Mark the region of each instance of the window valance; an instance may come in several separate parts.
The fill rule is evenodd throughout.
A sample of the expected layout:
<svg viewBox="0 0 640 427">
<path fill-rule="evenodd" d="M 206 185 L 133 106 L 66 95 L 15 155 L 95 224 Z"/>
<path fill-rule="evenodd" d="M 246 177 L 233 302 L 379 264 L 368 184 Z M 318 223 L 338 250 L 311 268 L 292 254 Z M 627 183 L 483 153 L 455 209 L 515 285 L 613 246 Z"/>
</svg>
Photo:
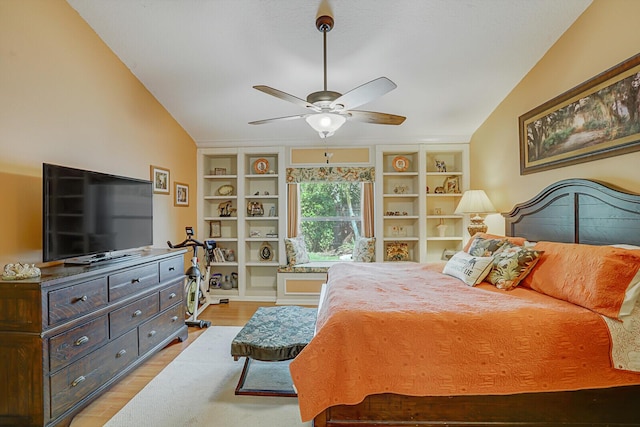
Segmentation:
<svg viewBox="0 0 640 427">
<path fill-rule="evenodd" d="M 317 167 L 313 168 L 287 168 L 286 173 L 286 177 L 287 183 L 316 182 L 374 182 L 375 178 L 375 168 L 371 167 Z"/>
</svg>

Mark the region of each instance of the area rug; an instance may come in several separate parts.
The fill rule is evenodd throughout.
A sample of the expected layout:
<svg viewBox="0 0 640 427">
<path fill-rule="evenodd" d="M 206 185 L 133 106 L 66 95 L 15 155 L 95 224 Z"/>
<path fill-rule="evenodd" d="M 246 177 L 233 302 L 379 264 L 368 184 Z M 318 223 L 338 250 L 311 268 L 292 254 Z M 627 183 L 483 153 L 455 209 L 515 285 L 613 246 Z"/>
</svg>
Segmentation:
<svg viewBox="0 0 640 427">
<path fill-rule="evenodd" d="M 122 427 L 143 426 L 166 427 L 194 426 L 203 427 L 235 427 L 239 426 L 274 427 L 311 427 L 311 422 L 305 423 L 300 422 L 297 398 L 285 397 L 255 396 L 234 395 L 243 368 L 244 360 L 234 361 L 230 354 L 230 343 L 241 328 L 213 326 L 203 333 L 161 372 L 105 425 L 109 427 Z"/>
</svg>

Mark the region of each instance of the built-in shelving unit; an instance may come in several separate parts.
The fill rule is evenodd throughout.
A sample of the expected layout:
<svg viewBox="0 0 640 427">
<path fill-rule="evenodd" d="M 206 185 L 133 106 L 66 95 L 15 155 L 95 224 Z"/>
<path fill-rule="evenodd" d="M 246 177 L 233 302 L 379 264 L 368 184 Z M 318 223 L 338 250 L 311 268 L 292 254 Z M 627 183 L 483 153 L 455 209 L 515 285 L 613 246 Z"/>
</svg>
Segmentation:
<svg viewBox="0 0 640 427">
<path fill-rule="evenodd" d="M 231 256 L 225 261 L 212 263 L 211 272 L 233 279 L 231 289 L 212 288 L 206 297 L 213 304 L 221 298 L 262 301 L 277 301 L 277 267 L 286 263 L 284 240 L 286 232 L 286 161 L 283 147 L 253 147 L 249 148 L 202 148 L 198 150 L 198 215 L 197 234 L 200 239 L 212 239 Z M 376 260 L 425 262 L 441 260 L 446 251 L 454 252 L 461 249 L 466 238 L 467 218 L 454 213 L 463 191 L 469 188 L 469 160 L 468 143 L 443 143 L 436 144 L 380 145 L 376 147 L 375 215 L 376 221 Z M 447 169 L 436 167 L 436 161 L 442 162 Z"/>
<path fill-rule="evenodd" d="M 469 188 L 469 157 L 467 144 L 445 144 L 431 146 L 427 145 L 423 154 L 425 162 L 425 176 L 428 189 L 426 193 L 426 231 L 426 261 L 434 261 L 443 259 L 446 250 L 450 254 L 462 249 L 465 233 L 467 218 L 454 213 L 464 191 Z"/>
<path fill-rule="evenodd" d="M 211 288 L 208 297 L 213 303 L 222 298 L 267 301 L 275 301 L 277 286 L 277 268 L 284 256 L 284 248 L 280 243 L 284 234 L 284 224 L 280 216 L 284 203 L 285 188 L 283 148 L 207 149 L 198 149 L 200 185 L 198 189 L 198 197 L 202 202 L 198 207 L 198 236 L 203 239 L 214 239 L 218 248 L 223 248 L 228 257 L 225 261 L 212 263 L 211 274 L 220 274 L 224 282 L 226 277 L 232 278 L 236 273 L 237 279 L 232 281 L 232 289 Z"/>
<path fill-rule="evenodd" d="M 469 187 L 468 166 L 468 144 L 425 144 L 416 145 L 377 146 L 376 198 L 378 202 L 376 211 L 377 223 L 377 261 L 408 261 L 423 262 L 441 260 L 446 250 L 454 252 L 461 249 L 464 238 L 465 217 L 453 214 L 463 191 Z"/>
<path fill-rule="evenodd" d="M 420 237 L 422 212 L 421 196 L 424 179 L 421 172 L 422 165 L 419 146 L 411 146 L 381 147 L 377 154 L 377 177 L 376 188 L 378 204 L 378 235 L 376 252 L 378 261 L 419 261 L 421 257 Z"/>
</svg>

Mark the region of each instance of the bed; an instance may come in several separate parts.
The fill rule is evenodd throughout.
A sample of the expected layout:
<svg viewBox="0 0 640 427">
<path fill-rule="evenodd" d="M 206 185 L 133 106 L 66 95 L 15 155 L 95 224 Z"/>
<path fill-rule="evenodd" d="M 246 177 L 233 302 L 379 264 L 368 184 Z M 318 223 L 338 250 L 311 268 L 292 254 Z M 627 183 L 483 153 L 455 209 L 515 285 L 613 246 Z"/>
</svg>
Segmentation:
<svg viewBox="0 0 640 427">
<path fill-rule="evenodd" d="M 517 206 L 505 215 L 506 235 L 539 244 L 549 258 L 539 257 L 526 279 L 534 290 L 521 286 L 509 291 L 503 291 L 484 283 L 474 287 L 462 284 L 455 295 L 464 300 L 462 292 L 495 302 L 496 311 L 513 304 L 510 299 L 524 306 L 525 320 L 503 321 L 513 336 L 528 336 L 522 343 L 511 343 L 503 353 L 465 331 L 478 325 L 480 338 L 484 331 L 481 320 L 475 323 L 461 316 L 453 322 L 460 329 L 451 333 L 448 344 L 433 344 L 425 335 L 446 336 L 447 331 L 435 331 L 435 326 L 425 328 L 409 317 L 403 319 L 407 331 L 420 331 L 415 333 L 430 350 L 415 352 L 416 346 L 395 343 L 393 334 L 386 338 L 382 332 L 387 309 L 411 303 L 411 293 L 419 292 L 405 284 L 405 290 L 393 295 L 377 281 L 385 281 L 381 266 L 372 265 L 370 272 L 359 270 L 359 278 L 374 277 L 369 285 L 376 288 L 389 304 L 368 315 L 374 320 L 375 340 L 369 344 L 347 336 L 349 330 L 358 330 L 358 319 L 349 316 L 360 309 L 345 309 L 336 317 L 330 306 L 349 306 L 341 298 L 355 291 L 357 281 L 340 291 L 331 291 L 332 269 L 329 273 L 328 288 L 318 314 L 317 335 L 291 364 L 292 377 L 297 388 L 303 420 L 313 418 L 315 427 L 336 426 L 558 426 L 636 426 L 640 425 L 640 412 L 636 409 L 640 395 L 640 373 L 623 364 L 614 369 L 608 365 L 619 363 L 610 353 L 614 347 L 609 346 L 610 322 L 615 326 L 622 322 L 602 320 L 608 317 L 572 303 L 574 296 L 569 289 L 568 298 L 554 298 L 535 288 L 546 284 L 537 280 L 538 275 L 544 278 L 545 264 L 559 245 L 585 246 L 621 244 L 640 246 L 640 195 L 631 194 L 594 181 L 570 179 L 549 186 L 533 199 Z M 332 350 L 323 339 L 333 339 L 345 348 L 368 345 L 374 351 L 387 341 L 394 346 L 395 360 L 382 351 L 377 368 L 360 359 L 366 370 L 358 369 L 358 354 L 333 366 L 324 364 L 341 350 Z M 529 330 L 529 325 L 551 331 L 561 340 L 550 344 L 555 351 L 541 354 L 553 354 L 561 375 L 536 380 L 539 371 L 551 365 L 551 361 L 540 362 L 537 347 L 546 345 L 539 332 Z M 482 357 L 484 352 L 494 358 L 511 357 L 519 363 L 517 375 L 501 371 L 503 364 L 494 373 Z M 414 368 L 414 382 L 421 391 L 397 392 L 406 389 L 407 375 L 398 386 L 390 372 L 402 370 L 404 365 Z M 568 333 L 553 319 L 556 314 L 589 325 L 586 331 Z M 423 309 L 437 321 L 440 314 L 428 303 L 443 291 L 449 299 L 452 293 L 434 287 L 427 296 L 415 294 L 428 309 Z M 380 376 L 377 389 L 363 396 L 358 384 Z M 639 263 L 635 251 L 627 248 L 616 251 L 628 256 L 618 268 Z M 448 366 L 447 359 L 465 359 L 480 363 L 462 368 Z M 454 348 L 456 339 L 469 342 L 478 356 L 464 355 L 464 346 Z M 386 265 L 404 275 L 418 274 L 420 266 L 406 267 Z M 344 331 L 330 332 L 327 324 L 348 324 Z M 534 315 L 543 305 L 554 313 L 551 317 Z M 442 266 L 425 266 L 426 274 L 437 275 Z M 599 360 L 581 359 L 583 353 L 597 351 Z M 421 381 L 420 375 L 438 376 L 439 381 Z M 338 382 L 335 371 L 350 377 L 347 382 Z M 442 280 L 452 287 L 457 279 L 447 277 Z M 345 277 L 354 272 L 337 271 L 336 277 Z M 606 373 L 596 367 L 607 362 Z M 508 377 L 519 380 L 515 383 L 501 380 Z M 324 401 L 320 389 L 328 388 Z M 310 372 L 321 372 L 315 380 Z M 389 391 L 379 387 L 389 383 Z M 410 298 L 399 296 L 406 291 Z M 527 358 L 528 351 L 537 356 Z M 591 293 L 581 292 L 578 298 Z"/>
</svg>

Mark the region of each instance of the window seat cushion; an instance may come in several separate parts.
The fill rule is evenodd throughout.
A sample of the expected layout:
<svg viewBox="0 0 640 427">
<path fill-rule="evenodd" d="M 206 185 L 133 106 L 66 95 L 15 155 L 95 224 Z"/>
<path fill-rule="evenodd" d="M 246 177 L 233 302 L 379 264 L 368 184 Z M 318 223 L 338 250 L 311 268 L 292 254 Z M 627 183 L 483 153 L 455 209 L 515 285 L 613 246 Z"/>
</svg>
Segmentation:
<svg viewBox="0 0 640 427">
<path fill-rule="evenodd" d="M 344 261 L 317 261 L 305 263 L 292 265 L 283 265 L 279 266 L 278 271 L 280 273 L 326 273 L 331 266 L 335 264 Z"/>
</svg>

